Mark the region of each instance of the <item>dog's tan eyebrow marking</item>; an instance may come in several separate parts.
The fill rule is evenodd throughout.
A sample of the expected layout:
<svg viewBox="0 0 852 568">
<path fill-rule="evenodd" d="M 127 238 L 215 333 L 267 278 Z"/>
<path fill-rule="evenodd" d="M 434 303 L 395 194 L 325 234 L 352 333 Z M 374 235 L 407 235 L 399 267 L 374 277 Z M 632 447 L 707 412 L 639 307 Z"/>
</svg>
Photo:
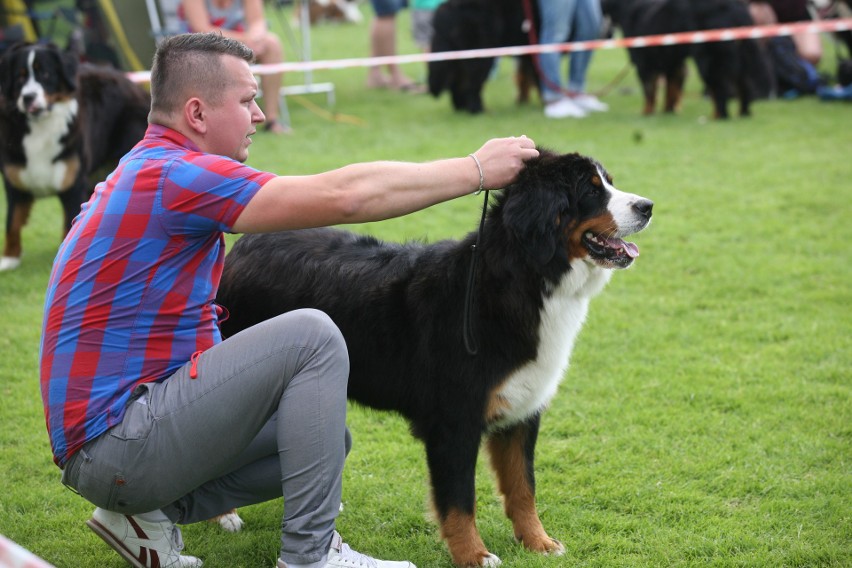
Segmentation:
<svg viewBox="0 0 852 568">
<path fill-rule="evenodd" d="M 598 175 L 594 175 L 591 180 L 593 185 L 597 186 L 601 186 L 602 184 L 602 182 L 599 176 Z"/>
</svg>

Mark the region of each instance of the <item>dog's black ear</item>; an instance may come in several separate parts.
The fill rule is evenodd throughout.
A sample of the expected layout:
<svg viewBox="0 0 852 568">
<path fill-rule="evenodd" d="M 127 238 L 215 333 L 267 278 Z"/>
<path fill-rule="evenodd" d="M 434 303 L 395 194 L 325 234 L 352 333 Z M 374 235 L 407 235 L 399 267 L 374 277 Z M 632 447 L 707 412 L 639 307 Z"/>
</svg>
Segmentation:
<svg viewBox="0 0 852 568">
<path fill-rule="evenodd" d="M 77 89 L 77 83 L 78 59 L 75 53 L 65 50 L 62 51 L 58 50 L 56 52 L 59 56 L 60 60 L 58 65 L 62 79 L 65 83 L 68 89 L 68 92 L 75 92 Z"/>
<path fill-rule="evenodd" d="M 551 163 L 555 157 L 548 152 L 542 151 L 541 156 L 529 162 L 515 183 L 507 187 L 503 208 L 503 222 L 527 255 L 538 265 L 543 266 L 550 262 L 555 255 L 562 238 L 561 231 L 563 212 L 569 209 L 567 193 L 556 189 L 569 181 L 560 179 L 559 173 L 561 169 L 552 167 Z"/>
<path fill-rule="evenodd" d="M 0 90 L 4 99 L 10 104 L 14 104 L 15 93 L 14 95 L 15 73 L 13 62 L 17 52 L 23 44 L 14 44 L 5 51 L 0 59 Z"/>
<path fill-rule="evenodd" d="M 13 81 L 11 66 L 8 52 L 0 59 L 0 91 L 5 102 L 6 101 L 11 101 L 13 97 L 12 89 Z"/>
</svg>

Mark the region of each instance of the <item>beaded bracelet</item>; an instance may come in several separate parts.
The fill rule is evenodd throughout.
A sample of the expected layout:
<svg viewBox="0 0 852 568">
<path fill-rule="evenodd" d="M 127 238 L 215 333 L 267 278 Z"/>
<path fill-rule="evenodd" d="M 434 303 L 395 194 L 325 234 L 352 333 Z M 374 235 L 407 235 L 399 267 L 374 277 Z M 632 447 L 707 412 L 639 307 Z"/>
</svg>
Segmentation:
<svg viewBox="0 0 852 568">
<path fill-rule="evenodd" d="M 478 189 L 474 193 L 474 195 L 479 195 L 483 191 L 484 187 L 484 173 L 481 164 L 479 160 L 474 153 L 468 154 L 474 161 L 478 169 L 479 175 L 479 185 Z"/>
</svg>

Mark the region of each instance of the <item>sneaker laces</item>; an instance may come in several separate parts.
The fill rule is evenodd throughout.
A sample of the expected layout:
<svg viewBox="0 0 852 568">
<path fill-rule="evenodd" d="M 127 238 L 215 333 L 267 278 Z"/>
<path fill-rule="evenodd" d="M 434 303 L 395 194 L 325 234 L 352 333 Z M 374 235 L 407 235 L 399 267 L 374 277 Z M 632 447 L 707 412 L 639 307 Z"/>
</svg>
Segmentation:
<svg viewBox="0 0 852 568">
<path fill-rule="evenodd" d="M 173 523 L 171 526 L 171 540 L 178 554 L 182 551 L 184 547 L 184 543 L 182 538 L 182 534 L 179 527 Z"/>
<path fill-rule="evenodd" d="M 353 550 L 349 545 L 344 542 L 341 545 L 338 555 L 344 560 L 362 566 L 370 568 L 379 568 L 376 560 L 368 556 Z"/>
</svg>

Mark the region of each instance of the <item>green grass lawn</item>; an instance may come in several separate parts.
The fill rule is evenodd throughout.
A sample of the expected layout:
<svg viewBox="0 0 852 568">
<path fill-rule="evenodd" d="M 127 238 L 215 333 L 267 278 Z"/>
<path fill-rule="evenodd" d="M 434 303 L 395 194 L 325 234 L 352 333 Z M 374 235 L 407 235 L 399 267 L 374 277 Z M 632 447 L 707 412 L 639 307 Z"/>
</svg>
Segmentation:
<svg viewBox="0 0 852 568">
<path fill-rule="evenodd" d="M 643 252 L 632 269 L 619 273 L 592 306 L 563 385 L 544 418 L 537 454 L 538 501 L 545 528 L 567 548 L 563 558 L 537 557 L 515 544 L 484 460 L 478 475 L 478 524 L 488 547 L 510 567 L 745 566 L 852 567 L 852 255 L 848 252 L 852 234 L 852 105 L 814 100 L 759 102 L 751 119 L 715 123 L 693 72 L 680 115 L 644 117 L 633 73 L 613 84 L 627 60 L 621 50 L 596 53 L 588 81 L 592 90 L 604 89 L 611 111 L 581 120 L 547 121 L 537 105 L 515 106 L 511 61 L 504 60 L 484 93 L 488 113 L 475 117 L 451 112 L 449 100 L 364 89 L 364 69 L 316 72 L 315 80 L 335 83 L 338 116 L 329 118 L 312 106 L 324 106 L 323 95 L 289 100 L 295 133 L 288 138 L 257 134 L 249 164 L 281 173 L 309 174 L 356 161 L 380 159 L 425 160 L 469 154 L 489 137 L 524 134 L 553 149 L 591 154 L 608 167 L 620 189 L 652 198 L 656 204 L 653 225 L 635 239 Z M 120 567 L 123 562 L 83 526 L 93 507 L 63 487 L 51 459 L 38 388 L 37 360 L 43 295 L 61 224 L 58 200 L 39 201 L 24 236 L 25 256 L 22 268 L 0 277 L 0 532 L 59 567 Z M 429 513 L 427 476 L 422 449 L 397 416 L 353 407 L 348 420 L 356 442 L 346 467 L 340 531 L 355 548 L 381 557 L 410 559 L 422 568 L 451 566 Z M 209 567 L 272 567 L 279 547 L 280 501 L 242 509 L 248 527 L 238 536 L 204 523 L 183 528 L 188 553 L 201 556 Z M 476 227 L 481 201 L 470 196 L 402 219 L 354 227 L 390 240 L 456 238 Z M 313 29 L 315 60 L 367 55 L 367 24 L 356 26 L 325 26 Z M 414 53 L 405 17 L 400 32 L 400 52 Z M 408 65 L 409 75 L 421 77 L 423 65 Z M 299 73 L 286 78 L 299 84 Z"/>
</svg>

